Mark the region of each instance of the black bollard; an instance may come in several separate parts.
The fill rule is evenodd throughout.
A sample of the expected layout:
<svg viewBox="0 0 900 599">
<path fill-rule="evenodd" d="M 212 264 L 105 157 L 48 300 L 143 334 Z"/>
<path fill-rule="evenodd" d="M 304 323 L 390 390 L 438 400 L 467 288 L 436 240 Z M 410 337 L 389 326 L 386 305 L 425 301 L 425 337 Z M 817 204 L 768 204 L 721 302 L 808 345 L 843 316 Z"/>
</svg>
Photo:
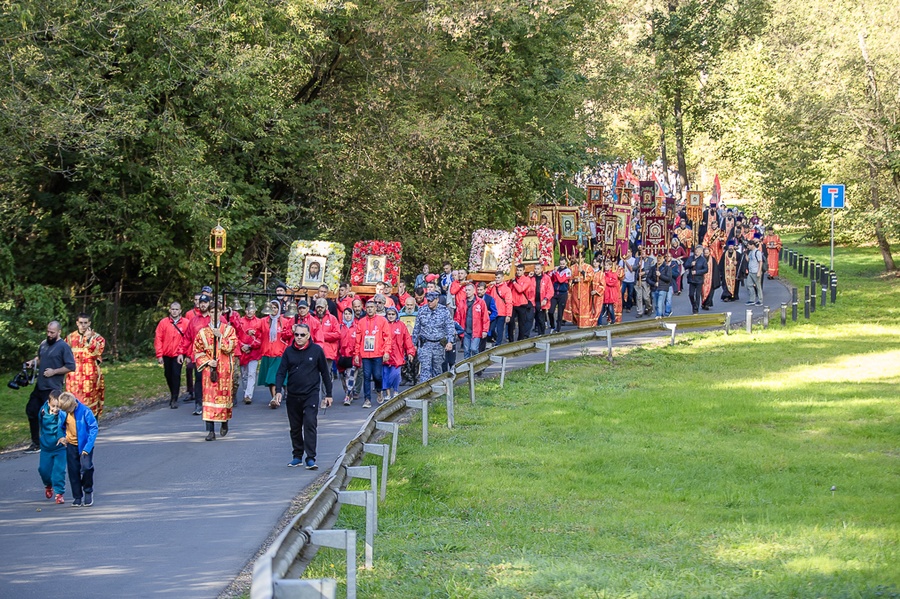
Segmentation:
<svg viewBox="0 0 900 599">
<path fill-rule="evenodd" d="M 810 287 L 810 312 L 813 313 L 816 311 L 817 295 L 818 297 L 815 284 L 811 284 Z"/>
<path fill-rule="evenodd" d="M 805 256 L 804 260 L 803 269 L 803 276 L 807 278 L 809 277 L 809 258 Z"/>
<path fill-rule="evenodd" d="M 797 323 L 798 317 L 798 290 L 795 286 L 791 291 L 792 299 L 792 321 Z"/>
<path fill-rule="evenodd" d="M 804 301 L 804 315 L 805 319 L 810 319 L 810 290 L 809 285 L 805 286 Z"/>
<path fill-rule="evenodd" d="M 818 282 L 820 278 L 821 267 L 818 263 L 814 263 L 814 269 L 811 270 L 811 281 Z"/>
<path fill-rule="evenodd" d="M 823 286 L 821 288 L 821 294 L 820 307 L 824 308 L 826 304 L 827 300 L 827 287 Z"/>
<path fill-rule="evenodd" d="M 831 303 L 834 304 L 836 303 L 837 289 L 837 275 L 833 274 L 831 278 Z"/>
<path fill-rule="evenodd" d="M 781 324 L 783 327 L 786 326 L 787 316 L 787 304 L 785 303 L 781 303 L 781 311 L 780 309 L 781 317 Z"/>
</svg>

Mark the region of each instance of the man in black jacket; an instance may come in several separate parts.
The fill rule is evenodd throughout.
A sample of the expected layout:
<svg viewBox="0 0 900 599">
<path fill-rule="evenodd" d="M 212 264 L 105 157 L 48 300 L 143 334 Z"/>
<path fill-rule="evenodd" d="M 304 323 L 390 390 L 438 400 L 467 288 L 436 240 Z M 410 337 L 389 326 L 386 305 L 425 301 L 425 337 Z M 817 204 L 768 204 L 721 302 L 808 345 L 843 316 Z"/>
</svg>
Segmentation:
<svg viewBox="0 0 900 599">
<path fill-rule="evenodd" d="M 692 307 L 692 314 L 698 314 L 702 299 L 702 288 L 705 275 L 708 271 L 708 263 L 706 259 L 703 255 L 703 246 L 699 244 L 694 249 L 694 254 L 686 259 L 684 265 L 685 271 L 688 275 L 689 291 L 689 296 Z"/>
<path fill-rule="evenodd" d="M 309 470 L 316 470 L 317 418 L 320 378 L 325 387 L 325 397 L 322 402 L 323 409 L 332 405 L 332 385 L 331 374 L 322 348 L 310 340 L 310 327 L 305 324 L 298 324 L 293 327 L 294 340 L 292 344 L 285 349 L 276 376 L 276 394 L 274 398 L 275 405 L 280 405 L 286 376 L 287 380 L 286 408 L 289 420 L 293 459 L 287 466 L 296 467 L 304 463 L 302 458 L 305 450 L 306 456 L 305 467 Z"/>
</svg>

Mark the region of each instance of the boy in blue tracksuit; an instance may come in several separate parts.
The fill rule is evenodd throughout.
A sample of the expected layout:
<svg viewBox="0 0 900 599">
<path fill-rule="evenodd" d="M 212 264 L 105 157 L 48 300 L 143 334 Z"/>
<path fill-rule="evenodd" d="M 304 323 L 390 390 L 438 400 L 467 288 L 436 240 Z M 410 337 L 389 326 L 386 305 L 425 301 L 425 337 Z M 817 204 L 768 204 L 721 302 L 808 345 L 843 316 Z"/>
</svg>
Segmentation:
<svg viewBox="0 0 900 599">
<path fill-rule="evenodd" d="M 39 410 L 39 420 L 40 460 L 38 470 L 44 485 L 46 498 L 53 499 L 55 493 L 55 503 L 64 504 L 66 465 L 66 448 L 63 442 L 65 435 L 65 414 L 60 418 L 59 399 L 56 391 L 50 393 L 49 398 Z"/>
<path fill-rule="evenodd" d="M 59 409 L 67 414 L 64 422 L 68 472 L 74 498 L 73 506 L 91 506 L 93 502 L 93 478 L 94 474 L 93 457 L 93 451 L 98 431 L 97 421 L 91 410 L 83 404 L 72 394 L 64 391 L 59 398 Z"/>
</svg>

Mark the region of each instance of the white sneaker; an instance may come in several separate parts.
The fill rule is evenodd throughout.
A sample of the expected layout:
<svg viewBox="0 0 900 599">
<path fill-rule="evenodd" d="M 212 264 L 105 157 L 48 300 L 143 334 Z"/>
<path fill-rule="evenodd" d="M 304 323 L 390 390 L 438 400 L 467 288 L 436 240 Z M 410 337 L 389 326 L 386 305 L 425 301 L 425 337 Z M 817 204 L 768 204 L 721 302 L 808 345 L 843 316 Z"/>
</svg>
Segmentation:
<svg viewBox="0 0 900 599">
<path fill-rule="evenodd" d="M 371 408 L 371 404 L 370 400 L 366 399 L 362 405 L 363 408 Z"/>
</svg>

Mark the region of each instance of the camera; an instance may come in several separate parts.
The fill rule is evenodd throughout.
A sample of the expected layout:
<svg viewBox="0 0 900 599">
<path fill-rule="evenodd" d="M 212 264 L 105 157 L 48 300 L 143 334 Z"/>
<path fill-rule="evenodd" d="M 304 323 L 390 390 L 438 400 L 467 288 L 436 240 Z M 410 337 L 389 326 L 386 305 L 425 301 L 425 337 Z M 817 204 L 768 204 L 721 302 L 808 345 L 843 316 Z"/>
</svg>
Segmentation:
<svg viewBox="0 0 900 599">
<path fill-rule="evenodd" d="M 11 389 L 16 390 L 29 385 L 34 381 L 34 368 L 30 375 L 26 364 L 23 364 L 22 369 L 11 381 L 9 381 L 7 386 Z"/>
</svg>

